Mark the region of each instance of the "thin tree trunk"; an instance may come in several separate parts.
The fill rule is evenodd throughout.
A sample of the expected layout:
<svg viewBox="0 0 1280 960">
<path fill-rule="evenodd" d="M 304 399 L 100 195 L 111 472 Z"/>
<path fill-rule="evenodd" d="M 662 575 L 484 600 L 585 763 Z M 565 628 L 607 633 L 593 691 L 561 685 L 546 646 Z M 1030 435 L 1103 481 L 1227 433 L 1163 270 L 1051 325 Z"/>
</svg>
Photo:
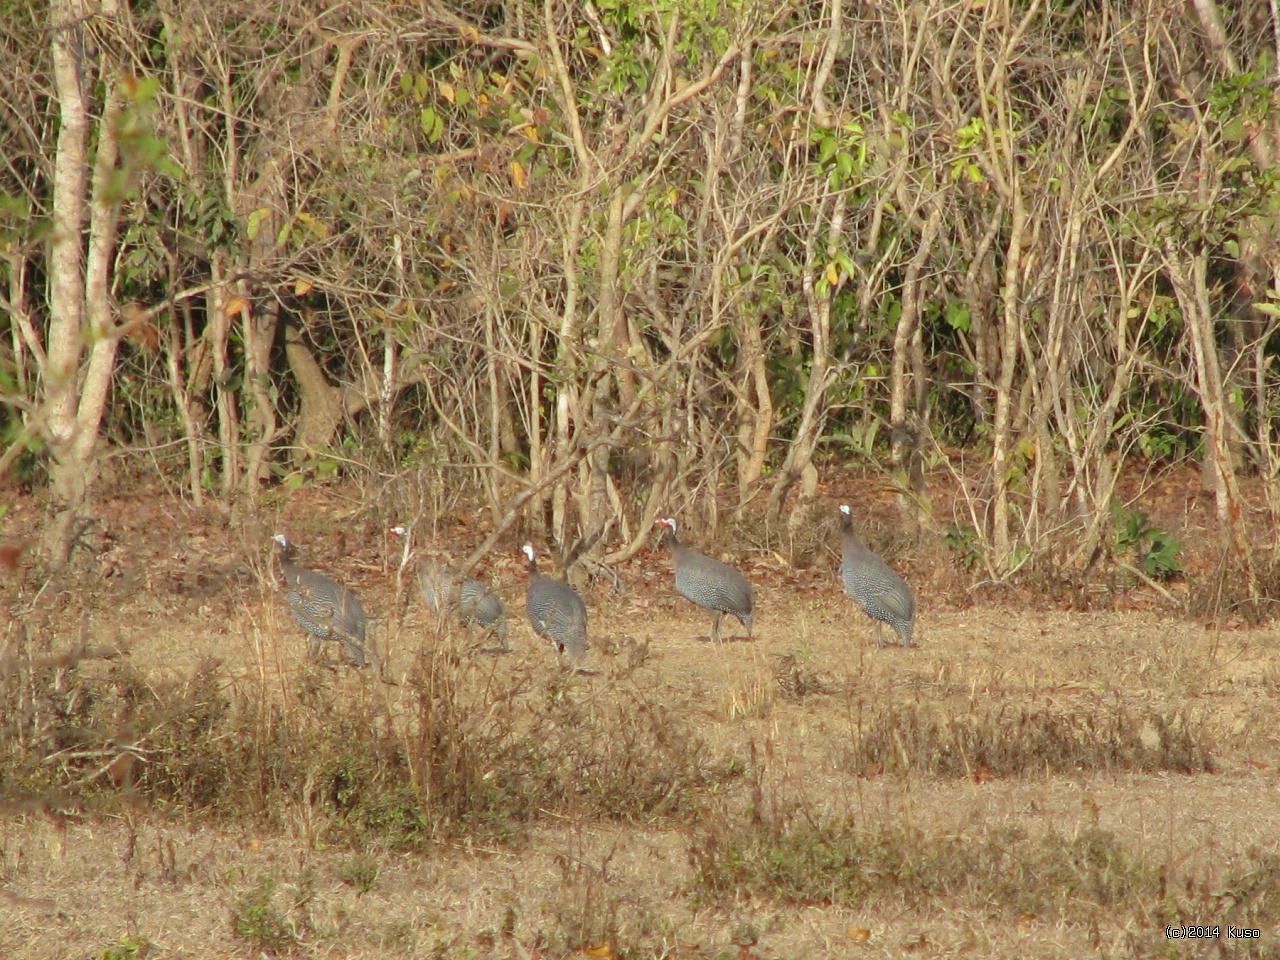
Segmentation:
<svg viewBox="0 0 1280 960">
<path fill-rule="evenodd" d="M 908 405 L 907 369 L 920 332 L 921 274 L 926 263 L 930 260 L 942 220 L 942 207 L 934 204 L 925 225 L 917 250 L 908 267 L 903 286 L 902 310 L 895 333 L 891 366 L 890 393 L 891 456 L 901 480 L 898 502 L 899 516 L 905 528 L 914 530 L 919 524 L 919 507 L 906 492 L 911 486 L 912 472 L 920 470 L 915 464 L 919 441 Z M 917 399 L 914 412 L 918 414 L 920 404 Z M 922 386 L 917 375 L 917 392 Z"/>
<path fill-rule="evenodd" d="M 556 366 L 557 377 L 554 459 L 566 458 L 570 453 L 571 424 L 580 414 L 577 392 L 577 379 L 572 368 L 573 362 L 578 353 L 576 342 L 578 329 L 577 306 L 579 294 L 577 267 L 578 248 L 581 235 L 584 201 L 578 200 L 572 205 L 563 248 L 565 294 L 558 339 Z M 564 543 L 567 535 L 568 476 L 560 478 L 555 485 L 552 498 L 552 535 L 557 542 Z"/>
<path fill-rule="evenodd" d="M 210 345 L 210 349 L 218 424 L 218 436 L 220 456 L 220 493 L 225 497 L 230 497 L 238 485 L 241 472 L 239 413 L 232 377 L 232 358 L 230 354 L 231 305 L 226 297 L 224 259 L 222 252 L 215 252 L 211 259 L 211 288 L 208 300 L 208 324 L 205 335 Z"/>
<path fill-rule="evenodd" d="M 807 246 L 803 285 L 809 316 L 812 345 L 811 363 L 799 425 L 776 484 L 770 494 L 768 515 L 775 519 L 780 518 L 789 490 L 796 480 L 803 479 L 800 499 L 803 504 L 812 499 L 816 492 L 817 475 L 812 466 L 812 458 L 826 419 L 826 400 L 830 368 L 830 324 L 831 302 L 836 292 L 835 283 L 825 296 L 819 296 L 816 289 L 815 277 L 831 263 L 840 245 L 848 193 L 840 192 L 833 198 L 821 265 L 816 257 L 815 238 L 811 238 Z M 797 511 L 792 518 L 802 518 L 803 511 Z"/>
<path fill-rule="evenodd" d="M 194 503 L 198 507 L 203 506 L 204 498 L 202 482 L 203 464 L 201 445 L 203 431 L 193 412 L 191 393 L 185 373 L 186 359 L 182 327 L 177 316 L 177 305 L 171 303 L 165 350 L 170 395 L 182 421 L 185 434 L 188 454 L 188 487 Z"/>
<path fill-rule="evenodd" d="M 1000 376 L 997 384 L 993 425 L 991 538 L 995 567 L 1006 572 L 1011 549 L 1008 486 L 1008 462 L 1012 444 L 1013 388 L 1019 348 L 1020 326 L 1022 320 L 1020 291 L 1021 257 L 1026 221 L 1024 206 L 1016 181 L 1013 186 L 1010 229 L 1006 252 L 1006 260 L 1003 285 L 1003 308 L 1000 365 Z"/>
<path fill-rule="evenodd" d="M 530 463 L 529 482 L 535 492 L 531 500 L 532 532 L 541 537 L 546 536 L 546 493 L 543 479 L 547 473 L 546 453 L 543 440 L 542 399 L 543 379 L 540 372 L 540 361 L 542 350 L 542 328 L 536 317 L 530 316 L 528 333 L 528 355 L 531 361 L 527 396 L 528 408 L 528 429 Z"/>
<path fill-rule="evenodd" d="M 243 305 L 240 310 L 245 354 L 245 384 L 251 403 L 247 412 L 249 436 L 246 453 L 246 467 L 243 479 L 245 492 L 252 494 L 269 478 L 270 448 L 277 438 L 277 420 L 275 407 L 271 397 L 270 351 L 275 337 L 280 309 L 278 301 L 273 298 L 255 306 L 247 285 L 241 285 Z"/>
<path fill-rule="evenodd" d="M 1165 265 L 1187 325 L 1187 335 L 1190 342 L 1197 388 L 1205 418 L 1205 457 L 1214 491 L 1218 519 L 1224 534 L 1225 546 L 1232 548 L 1242 565 L 1250 598 L 1260 594 L 1248 541 L 1243 524 L 1241 500 L 1228 441 L 1229 419 L 1216 347 L 1206 275 L 1208 258 L 1202 253 L 1195 256 L 1188 268 L 1171 241 L 1167 241 Z"/>
<path fill-rule="evenodd" d="M 774 413 L 767 372 L 767 362 L 761 330 L 761 319 L 756 309 L 748 308 L 740 313 L 739 333 L 742 356 L 741 372 L 745 376 L 755 397 L 754 405 L 748 402 L 746 389 L 738 394 L 739 420 L 738 457 L 738 504 L 736 514 L 740 516 L 757 492 L 767 459 L 768 442 L 774 421 Z"/>
</svg>

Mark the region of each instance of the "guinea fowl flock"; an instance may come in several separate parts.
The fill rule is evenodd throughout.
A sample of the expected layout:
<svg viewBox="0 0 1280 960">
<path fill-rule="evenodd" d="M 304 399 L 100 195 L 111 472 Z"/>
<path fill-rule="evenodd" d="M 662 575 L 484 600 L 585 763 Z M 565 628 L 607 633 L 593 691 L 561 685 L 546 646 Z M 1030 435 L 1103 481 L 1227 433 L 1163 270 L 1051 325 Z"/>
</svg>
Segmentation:
<svg viewBox="0 0 1280 960">
<path fill-rule="evenodd" d="M 348 588 L 323 575 L 296 564 L 296 547 L 282 534 L 275 535 L 287 601 L 294 618 L 311 636 L 313 657 L 323 640 L 338 641 L 349 664 L 361 668 L 378 655 L 367 639 L 367 618 L 358 597 Z M 903 646 L 913 646 L 916 599 L 905 581 L 867 547 L 854 528 L 850 506 L 840 504 L 842 555 L 839 576 L 846 593 L 875 622 L 877 646 L 885 646 L 881 628 L 888 623 Z M 736 569 L 681 544 L 675 518 L 662 518 L 657 523 L 666 529 L 666 541 L 672 560 L 676 592 L 712 614 L 710 640 L 719 643 L 721 620 L 727 614 L 737 617 L 751 640 L 754 621 L 754 597 L 750 582 Z M 521 548 L 527 563 L 526 613 L 533 631 L 569 658 L 575 670 L 581 667 L 588 650 L 588 611 L 580 594 L 568 583 L 541 575 L 532 544 Z M 460 578 L 455 570 L 435 558 L 422 557 L 417 564 L 417 581 L 424 605 L 440 616 L 455 616 L 463 624 L 474 624 L 493 634 L 508 652 L 506 606 L 494 588 L 476 579 Z M 408 565 L 412 553 L 409 531 L 397 525 L 388 532 L 405 540 L 401 570 Z"/>
</svg>

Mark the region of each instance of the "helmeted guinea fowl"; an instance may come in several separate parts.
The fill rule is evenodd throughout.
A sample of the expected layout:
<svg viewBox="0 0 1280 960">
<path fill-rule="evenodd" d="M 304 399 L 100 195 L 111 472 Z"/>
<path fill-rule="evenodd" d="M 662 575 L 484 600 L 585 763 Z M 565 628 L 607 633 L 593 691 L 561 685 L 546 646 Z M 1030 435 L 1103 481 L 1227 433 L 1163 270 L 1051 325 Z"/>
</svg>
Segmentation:
<svg viewBox="0 0 1280 960">
<path fill-rule="evenodd" d="M 424 557 L 417 562 L 417 575 L 420 593 L 425 605 L 438 615 L 455 603 L 460 622 L 464 624 L 476 624 L 494 633 L 505 652 L 510 649 L 507 634 L 506 608 L 501 598 L 491 587 L 476 579 L 466 578 L 457 586 L 457 573 L 447 565 L 430 558 Z M 401 525 L 390 528 L 392 534 L 405 538 L 407 557 L 409 531 Z M 455 586 L 458 592 L 454 601 Z"/>
<path fill-rule="evenodd" d="M 676 519 L 663 517 L 656 522 L 668 529 L 667 541 L 673 561 L 676 590 L 682 595 L 713 614 L 711 637 L 713 642 L 719 642 L 721 618 L 727 613 L 737 617 L 747 631 L 748 640 L 752 637 L 753 621 L 753 592 L 750 584 L 741 573 L 727 565 L 686 547 L 679 542 Z"/>
<path fill-rule="evenodd" d="M 850 507 L 842 504 L 839 508 L 841 514 L 843 558 L 840 569 L 841 578 L 847 594 L 876 622 L 876 646 L 884 646 L 881 624 L 887 623 L 895 630 L 904 646 L 911 646 L 915 615 L 915 597 L 906 582 L 869 549 L 854 530 Z"/>
<path fill-rule="evenodd" d="M 528 561 L 529 580 L 527 588 L 526 607 L 530 622 L 535 632 L 578 661 L 585 657 L 587 649 L 587 610 L 581 597 L 574 588 L 565 582 L 544 577 L 538 572 L 534 549 L 526 543 L 522 549 Z"/>
<path fill-rule="evenodd" d="M 279 546 L 280 563 L 285 582 L 287 600 L 294 618 L 313 637 L 312 648 L 313 656 L 322 640 L 334 640 L 340 643 L 348 661 L 358 668 L 367 664 L 366 651 L 367 618 L 360 601 L 350 589 L 319 573 L 302 567 L 295 562 L 297 548 L 282 534 L 276 534 L 273 538 Z"/>
</svg>

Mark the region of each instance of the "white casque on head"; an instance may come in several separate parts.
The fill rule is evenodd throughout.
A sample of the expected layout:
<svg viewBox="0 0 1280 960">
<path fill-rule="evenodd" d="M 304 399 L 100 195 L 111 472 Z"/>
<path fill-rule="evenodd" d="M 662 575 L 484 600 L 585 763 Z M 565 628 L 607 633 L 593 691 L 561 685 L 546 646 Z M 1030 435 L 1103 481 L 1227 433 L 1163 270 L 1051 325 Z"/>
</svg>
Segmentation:
<svg viewBox="0 0 1280 960">
<path fill-rule="evenodd" d="M 405 527 L 400 525 L 396 525 L 389 528 L 388 532 L 396 536 L 403 537 L 407 536 L 407 531 Z"/>
<path fill-rule="evenodd" d="M 660 518 L 657 522 L 662 525 L 668 527 L 673 533 L 677 532 L 677 521 L 673 518 L 667 517 L 669 518 Z"/>
<path fill-rule="evenodd" d="M 845 504 L 841 504 L 839 507 L 840 512 L 847 516 L 851 514 L 851 510 L 849 506 Z"/>
<path fill-rule="evenodd" d="M 528 560 L 532 562 L 535 558 L 535 554 L 534 549 L 531 544 L 523 544 L 522 550 Z"/>
<path fill-rule="evenodd" d="M 280 546 L 286 548 L 288 545 L 288 540 L 284 534 L 278 533 L 271 538 Z"/>
</svg>

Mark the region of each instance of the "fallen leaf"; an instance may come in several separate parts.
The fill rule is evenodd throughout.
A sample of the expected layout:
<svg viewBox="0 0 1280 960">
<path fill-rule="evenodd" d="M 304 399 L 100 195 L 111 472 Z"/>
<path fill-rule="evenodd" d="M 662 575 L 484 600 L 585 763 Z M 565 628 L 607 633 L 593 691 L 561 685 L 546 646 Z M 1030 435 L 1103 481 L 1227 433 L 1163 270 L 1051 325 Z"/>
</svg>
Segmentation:
<svg viewBox="0 0 1280 960">
<path fill-rule="evenodd" d="M 871 936 L 870 928 L 851 926 L 845 930 L 846 937 L 850 940 L 856 943 L 865 943 L 869 941 Z"/>
<path fill-rule="evenodd" d="M 527 189 L 527 174 L 523 165 L 518 161 L 511 161 L 510 168 L 512 178 L 516 185 L 521 190 Z"/>
<path fill-rule="evenodd" d="M 615 960 L 616 954 L 611 944 L 606 942 L 593 947 L 585 948 L 583 952 L 586 956 L 594 958 L 594 960 Z"/>
</svg>

